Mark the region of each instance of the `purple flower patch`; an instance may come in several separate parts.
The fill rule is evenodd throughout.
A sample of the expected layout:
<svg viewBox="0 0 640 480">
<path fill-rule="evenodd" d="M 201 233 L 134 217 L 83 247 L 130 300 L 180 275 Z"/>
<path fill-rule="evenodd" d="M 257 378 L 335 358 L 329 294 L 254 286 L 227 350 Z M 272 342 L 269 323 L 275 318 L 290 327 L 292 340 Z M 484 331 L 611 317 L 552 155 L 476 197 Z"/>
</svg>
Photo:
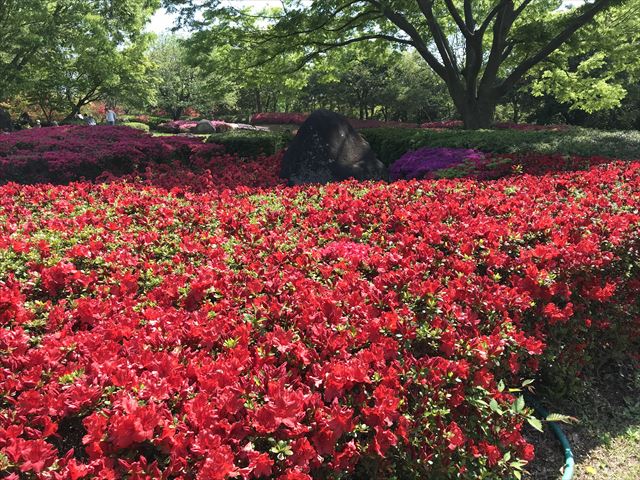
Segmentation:
<svg viewBox="0 0 640 480">
<path fill-rule="evenodd" d="M 477 162 L 484 159 L 484 154 L 478 150 L 435 147 L 427 147 L 405 153 L 402 157 L 392 164 L 389 170 L 391 180 L 410 179 L 420 179 L 428 177 L 435 171 L 452 167 L 467 162 Z"/>
</svg>

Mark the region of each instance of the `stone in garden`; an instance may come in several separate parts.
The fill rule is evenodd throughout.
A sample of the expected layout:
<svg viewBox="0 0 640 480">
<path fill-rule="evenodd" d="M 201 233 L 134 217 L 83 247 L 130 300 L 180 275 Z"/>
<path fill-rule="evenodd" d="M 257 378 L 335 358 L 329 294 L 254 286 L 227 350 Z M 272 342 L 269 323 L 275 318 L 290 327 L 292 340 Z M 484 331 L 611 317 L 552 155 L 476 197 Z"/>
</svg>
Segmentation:
<svg viewBox="0 0 640 480">
<path fill-rule="evenodd" d="M 216 130 L 212 123 L 208 120 L 200 120 L 193 131 L 193 133 L 200 134 L 211 134 L 216 133 Z"/>
<path fill-rule="evenodd" d="M 387 173 L 383 164 L 378 159 L 368 143 L 352 126 L 344 116 L 327 110 L 317 110 L 310 115 L 300 128 L 283 158 L 280 176 L 289 180 L 289 184 L 319 183 L 323 184 L 353 178 L 360 180 L 381 180 L 387 178 Z"/>
<path fill-rule="evenodd" d="M 231 130 L 239 130 L 260 131 L 268 131 L 270 130 L 266 127 L 261 127 L 247 124 L 237 123 L 229 123 L 228 125 L 230 126 Z"/>
<path fill-rule="evenodd" d="M 0 109 L 0 132 L 4 131 L 8 131 L 9 132 L 13 131 L 13 125 L 10 113 L 3 109 Z"/>
</svg>

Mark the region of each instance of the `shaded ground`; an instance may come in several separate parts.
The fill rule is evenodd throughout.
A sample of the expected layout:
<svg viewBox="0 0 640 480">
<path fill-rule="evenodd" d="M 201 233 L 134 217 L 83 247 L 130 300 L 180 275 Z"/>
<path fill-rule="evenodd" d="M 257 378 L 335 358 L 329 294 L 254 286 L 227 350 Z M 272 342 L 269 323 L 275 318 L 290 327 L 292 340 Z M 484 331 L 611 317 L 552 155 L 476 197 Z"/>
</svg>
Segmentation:
<svg viewBox="0 0 640 480">
<path fill-rule="evenodd" d="M 578 395 L 573 395 L 561 401 L 546 405 L 551 412 L 574 416 L 581 420 L 579 424 L 562 426 L 572 445 L 576 461 L 575 480 L 640 480 L 640 371 L 629 364 L 604 367 L 597 375 L 584 382 L 584 390 Z M 561 478 L 561 469 L 564 463 L 563 453 L 555 437 L 547 428 L 544 434 L 529 432 L 528 436 L 536 446 L 537 457 L 527 469 L 532 473 L 527 477 L 531 480 L 557 480 Z"/>
</svg>

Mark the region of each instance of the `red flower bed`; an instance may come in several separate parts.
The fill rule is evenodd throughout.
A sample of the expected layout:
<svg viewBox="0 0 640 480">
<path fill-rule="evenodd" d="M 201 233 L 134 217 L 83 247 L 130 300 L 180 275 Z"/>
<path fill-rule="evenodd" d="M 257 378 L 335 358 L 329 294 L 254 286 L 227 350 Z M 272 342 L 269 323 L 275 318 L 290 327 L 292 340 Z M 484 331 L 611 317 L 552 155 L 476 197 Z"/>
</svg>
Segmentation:
<svg viewBox="0 0 640 480">
<path fill-rule="evenodd" d="M 201 140 L 181 137 L 153 137 L 136 129 L 125 127 L 112 127 L 64 126 L 26 130 L 0 136 L 0 184 L 12 181 L 23 183 L 33 183 L 44 182 L 65 183 L 83 178 L 93 179 L 107 171 L 117 174 L 129 173 L 150 163 L 166 163 L 177 159 L 184 161 L 189 159 L 193 151 L 206 149 L 210 155 L 223 152 L 223 148 L 213 144 L 203 147 Z"/>
<path fill-rule="evenodd" d="M 226 173 L 230 186 L 257 165 L 277 165 L 277 158 L 238 165 L 229 158 L 200 163 L 205 180 L 177 188 L 181 179 L 159 168 L 143 182 L 129 178 L 105 184 L 78 183 L 66 186 L 8 184 L 0 188 L 0 443 L 0 465 L 11 478 L 144 478 L 209 479 L 274 477 L 279 479 L 348 478 L 351 473 L 385 479 L 408 471 L 420 478 L 510 478 L 519 460 L 531 459 L 533 451 L 520 434 L 528 413 L 514 390 L 542 361 L 574 366 L 584 360 L 584 350 L 595 344 L 602 356 L 609 348 L 637 354 L 640 311 L 639 251 L 640 163 L 614 164 L 584 172 L 515 177 L 496 181 L 418 181 L 383 184 L 347 182 L 326 186 L 192 190 Z"/>
<path fill-rule="evenodd" d="M 443 121 L 429 122 L 421 124 L 419 128 L 432 129 L 442 129 L 463 128 L 463 122 L 459 120 L 450 120 L 448 121 Z"/>
</svg>

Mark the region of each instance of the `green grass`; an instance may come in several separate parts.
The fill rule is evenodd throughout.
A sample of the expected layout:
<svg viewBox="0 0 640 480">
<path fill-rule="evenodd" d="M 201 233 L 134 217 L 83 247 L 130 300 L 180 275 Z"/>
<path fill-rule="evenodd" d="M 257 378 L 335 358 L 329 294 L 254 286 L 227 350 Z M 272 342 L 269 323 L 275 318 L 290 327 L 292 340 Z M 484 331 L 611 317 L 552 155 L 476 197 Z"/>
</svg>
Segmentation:
<svg viewBox="0 0 640 480">
<path fill-rule="evenodd" d="M 640 480 L 640 370 L 632 365 L 619 365 L 614 367 L 610 366 L 584 380 L 580 391 L 563 398 L 556 399 L 547 404 L 551 412 L 571 415 L 579 419 L 579 424 L 562 426 L 572 446 L 576 462 L 574 480 Z M 536 459 L 529 467 L 530 475 L 528 480 L 560 480 L 561 474 L 560 469 L 564 462 L 561 448 L 553 435 L 548 431 L 541 435 L 531 432 L 530 437 L 536 447 Z M 554 395 L 548 393 L 544 398 Z"/>
</svg>

